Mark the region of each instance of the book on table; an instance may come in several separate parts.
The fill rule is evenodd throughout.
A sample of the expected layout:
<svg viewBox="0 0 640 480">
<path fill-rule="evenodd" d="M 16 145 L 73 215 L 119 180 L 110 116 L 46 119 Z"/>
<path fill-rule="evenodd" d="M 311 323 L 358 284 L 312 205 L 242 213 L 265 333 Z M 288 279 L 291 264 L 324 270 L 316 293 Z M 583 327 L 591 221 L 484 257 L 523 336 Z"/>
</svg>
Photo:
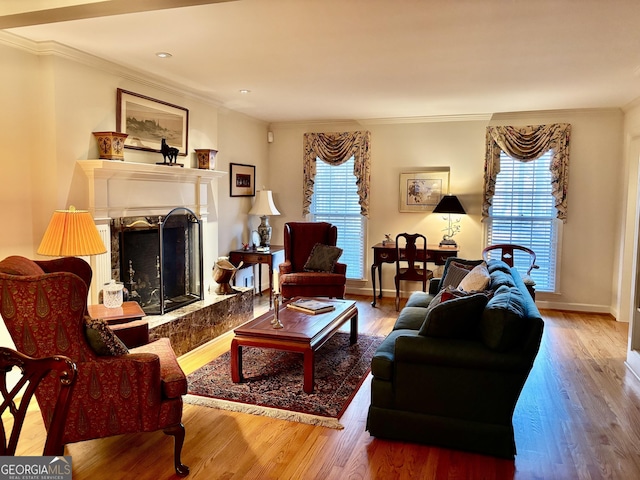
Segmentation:
<svg viewBox="0 0 640 480">
<path fill-rule="evenodd" d="M 310 314 L 315 314 L 324 313 L 330 311 L 335 310 L 335 306 L 330 303 L 326 302 L 319 301 L 314 299 L 298 299 L 288 304 L 287 303 L 287 308 L 299 311 Z"/>
</svg>

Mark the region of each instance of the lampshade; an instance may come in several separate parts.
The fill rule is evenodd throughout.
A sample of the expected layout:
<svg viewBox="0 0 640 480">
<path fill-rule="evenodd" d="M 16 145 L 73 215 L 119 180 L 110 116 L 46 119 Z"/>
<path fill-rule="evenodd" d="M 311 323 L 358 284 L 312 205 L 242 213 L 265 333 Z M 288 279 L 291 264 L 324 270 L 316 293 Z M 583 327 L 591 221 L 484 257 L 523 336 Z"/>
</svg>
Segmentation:
<svg viewBox="0 0 640 480">
<path fill-rule="evenodd" d="M 249 213 L 251 215 L 263 216 L 272 215 L 280 215 L 280 213 L 276 207 L 273 200 L 272 191 L 268 190 L 262 190 L 257 192 L 255 201 Z"/>
<path fill-rule="evenodd" d="M 84 256 L 101 254 L 107 251 L 93 220 L 89 212 L 84 210 L 77 210 L 72 205 L 68 210 L 55 210 L 37 252 L 38 254 L 48 256 Z"/>
<path fill-rule="evenodd" d="M 433 213 L 454 214 L 466 214 L 465 210 L 458 199 L 455 195 L 444 195 L 433 211 Z"/>
</svg>

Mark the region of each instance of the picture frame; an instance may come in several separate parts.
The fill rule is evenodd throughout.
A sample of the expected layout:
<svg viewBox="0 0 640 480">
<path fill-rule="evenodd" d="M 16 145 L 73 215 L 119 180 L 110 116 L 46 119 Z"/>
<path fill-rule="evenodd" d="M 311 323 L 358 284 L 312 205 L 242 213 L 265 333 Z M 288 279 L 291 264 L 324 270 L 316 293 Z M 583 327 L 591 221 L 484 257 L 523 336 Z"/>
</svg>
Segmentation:
<svg viewBox="0 0 640 480">
<path fill-rule="evenodd" d="M 177 148 L 180 156 L 186 156 L 188 152 L 188 138 L 189 112 L 186 108 L 136 93 L 118 88 L 117 93 L 116 119 L 117 131 L 128 135 L 125 141 L 125 148 L 155 152 L 161 152 L 162 139 L 165 138 L 168 145 Z"/>
<path fill-rule="evenodd" d="M 230 197 L 250 197 L 255 196 L 255 166 L 253 165 L 240 164 L 236 163 L 230 163 L 230 169 L 229 173 L 230 183 Z"/>
<path fill-rule="evenodd" d="M 434 167 L 400 173 L 399 193 L 400 191 L 399 206 L 399 212 L 430 212 L 435 208 L 443 196 L 449 192 L 450 171 L 449 167 Z"/>
</svg>

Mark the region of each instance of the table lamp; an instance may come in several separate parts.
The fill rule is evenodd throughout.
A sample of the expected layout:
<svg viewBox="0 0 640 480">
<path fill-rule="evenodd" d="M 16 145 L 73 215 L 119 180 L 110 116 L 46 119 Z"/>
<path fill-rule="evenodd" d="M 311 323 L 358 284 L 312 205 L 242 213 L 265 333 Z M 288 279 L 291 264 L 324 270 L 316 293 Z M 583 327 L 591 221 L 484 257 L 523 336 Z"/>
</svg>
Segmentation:
<svg viewBox="0 0 640 480">
<path fill-rule="evenodd" d="M 438 244 L 442 247 L 457 247 L 456 242 L 451 238 L 460 231 L 460 218 L 453 222 L 450 215 L 455 214 L 459 215 L 466 214 L 465 210 L 456 196 L 448 194 L 449 195 L 444 195 L 433 211 L 433 213 L 440 213 L 448 215 L 448 227 L 442 230 L 448 232 L 443 236 L 443 240 Z"/>
<path fill-rule="evenodd" d="M 273 215 L 280 215 L 280 213 L 276 207 L 273 198 L 272 191 L 268 190 L 259 190 L 256 195 L 256 199 L 249 213 L 251 215 L 260 216 L 261 222 L 257 229 L 260 239 L 260 246 L 267 249 L 270 245 L 270 242 L 272 230 L 271 226 L 269 225 L 268 216 Z"/>
<path fill-rule="evenodd" d="M 85 210 L 77 210 L 74 206 L 70 206 L 68 210 L 55 210 L 36 253 L 46 256 L 82 256 L 105 254 L 107 250 L 90 213 Z"/>
</svg>

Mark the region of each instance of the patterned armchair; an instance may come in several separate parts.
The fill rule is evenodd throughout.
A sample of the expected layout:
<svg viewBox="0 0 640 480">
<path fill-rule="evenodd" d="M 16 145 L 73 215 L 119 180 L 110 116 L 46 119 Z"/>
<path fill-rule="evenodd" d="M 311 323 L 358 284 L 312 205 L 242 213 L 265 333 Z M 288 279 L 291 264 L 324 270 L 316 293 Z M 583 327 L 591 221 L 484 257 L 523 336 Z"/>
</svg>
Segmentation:
<svg viewBox="0 0 640 480">
<path fill-rule="evenodd" d="M 335 247 L 337 240 L 337 227 L 326 222 L 290 222 L 285 224 L 284 231 L 284 244 L 285 262 L 279 265 L 281 294 L 285 298 L 291 298 L 297 296 L 314 296 L 344 298 L 346 286 L 346 264 L 338 263 L 335 257 L 331 258 L 331 252 L 320 255 L 320 260 L 312 268 L 308 268 L 312 252 L 317 243 L 323 246 Z"/>
<path fill-rule="evenodd" d="M 34 261 L 13 255 L 0 262 L 0 313 L 19 352 L 37 358 L 64 355 L 77 364 L 77 378 L 69 400 L 69 407 L 61 442 L 62 447 L 69 443 L 122 434 L 163 430 L 165 434 L 175 436 L 174 467 L 178 476 L 186 476 L 190 471 L 180 460 L 185 431 L 181 422 L 182 412 L 182 395 L 187 393 L 187 382 L 168 339 L 164 338 L 117 356 L 100 356 L 95 353 L 85 335 L 85 320 L 88 288 L 92 274 L 90 266 L 83 260 L 76 258 L 66 258 L 48 261 Z M 35 393 L 45 425 L 49 429 L 59 387 L 54 378 L 45 378 Z"/>
</svg>

